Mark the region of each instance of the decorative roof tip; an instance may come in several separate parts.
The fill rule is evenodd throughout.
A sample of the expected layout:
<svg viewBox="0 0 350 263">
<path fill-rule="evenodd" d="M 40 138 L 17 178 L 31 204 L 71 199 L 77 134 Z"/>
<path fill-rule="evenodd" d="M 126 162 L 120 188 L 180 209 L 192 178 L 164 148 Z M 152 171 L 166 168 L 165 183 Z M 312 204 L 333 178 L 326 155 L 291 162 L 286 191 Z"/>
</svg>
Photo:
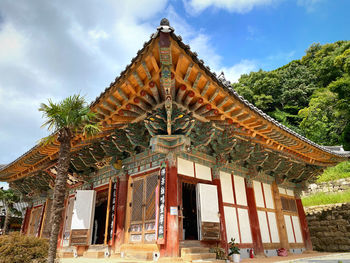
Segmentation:
<svg viewBox="0 0 350 263">
<path fill-rule="evenodd" d="M 169 33 L 174 32 L 174 28 L 170 26 L 170 23 L 168 19 L 167 18 L 163 18 L 160 22 L 160 26 L 156 29 L 164 33 Z"/>
</svg>

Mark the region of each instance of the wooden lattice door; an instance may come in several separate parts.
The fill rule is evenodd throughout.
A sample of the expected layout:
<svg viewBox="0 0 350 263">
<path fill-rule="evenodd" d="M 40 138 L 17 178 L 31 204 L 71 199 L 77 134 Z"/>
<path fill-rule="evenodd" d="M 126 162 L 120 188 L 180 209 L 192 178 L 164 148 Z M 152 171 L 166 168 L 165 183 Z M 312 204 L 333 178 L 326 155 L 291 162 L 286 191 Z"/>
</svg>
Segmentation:
<svg viewBox="0 0 350 263">
<path fill-rule="evenodd" d="M 155 223 L 156 215 L 155 213 L 156 209 L 155 194 L 156 188 L 158 184 L 158 174 L 153 174 L 145 177 L 139 178 L 134 179 L 132 185 L 131 215 L 129 233 L 130 231 L 129 240 L 132 243 L 137 243 L 141 242 L 146 243 L 154 243 L 156 238 L 155 237 Z"/>
</svg>

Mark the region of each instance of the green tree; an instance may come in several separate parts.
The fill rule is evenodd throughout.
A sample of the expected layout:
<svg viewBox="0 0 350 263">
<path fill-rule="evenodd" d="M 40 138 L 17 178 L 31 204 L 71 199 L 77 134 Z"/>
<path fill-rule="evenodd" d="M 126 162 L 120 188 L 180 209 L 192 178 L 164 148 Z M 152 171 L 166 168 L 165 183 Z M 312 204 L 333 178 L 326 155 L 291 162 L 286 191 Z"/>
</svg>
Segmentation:
<svg viewBox="0 0 350 263">
<path fill-rule="evenodd" d="M 4 234 L 8 234 L 9 230 L 9 222 L 11 215 L 18 215 L 21 213 L 13 206 L 20 201 L 20 198 L 16 195 L 12 189 L 5 190 L 1 189 L 0 190 L 0 199 L 2 202 L 5 208 L 5 217 L 4 226 L 3 230 Z"/>
<path fill-rule="evenodd" d="M 79 95 L 73 95 L 58 103 L 53 103 L 50 99 L 47 104 L 42 103 L 39 109 L 47 120 L 43 125 L 48 127 L 48 130 L 53 131 L 54 134 L 44 139 L 44 142 L 49 142 L 56 138 L 60 145 L 54 192 L 51 221 L 52 225 L 49 242 L 48 263 L 54 263 L 56 256 L 58 234 L 62 218 L 62 212 L 64 208 L 64 202 L 66 190 L 66 184 L 71 152 L 71 141 L 75 134 L 84 134 L 86 137 L 97 133 L 101 130 L 95 122 L 95 114 L 91 112 L 84 98 Z"/>
<path fill-rule="evenodd" d="M 300 110 L 299 114 L 302 119 L 300 127 L 304 132 L 307 137 L 313 141 L 322 145 L 335 145 L 340 143 L 340 136 L 343 130 L 344 124 L 346 122 L 346 118 L 338 111 L 336 103 L 337 103 L 337 95 L 328 89 L 317 91 L 311 100 L 310 99 L 309 107 Z"/>
</svg>

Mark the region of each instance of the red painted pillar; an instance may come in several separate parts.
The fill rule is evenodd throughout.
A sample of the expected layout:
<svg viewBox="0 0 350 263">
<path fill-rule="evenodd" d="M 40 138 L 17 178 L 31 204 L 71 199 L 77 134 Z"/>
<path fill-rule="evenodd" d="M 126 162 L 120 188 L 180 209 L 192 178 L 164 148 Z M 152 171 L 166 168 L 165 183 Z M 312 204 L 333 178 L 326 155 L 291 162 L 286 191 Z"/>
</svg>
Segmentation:
<svg viewBox="0 0 350 263">
<path fill-rule="evenodd" d="M 26 235 L 28 227 L 30 217 L 31 213 L 32 207 L 27 207 L 26 210 L 25 216 L 22 222 L 21 234 Z"/>
<path fill-rule="evenodd" d="M 215 178 L 214 177 L 213 182 L 217 187 L 218 193 L 219 206 L 220 220 L 220 232 L 221 230 L 220 237 L 220 244 L 222 248 L 224 248 L 228 253 L 228 246 L 226 232 L 226 227 L 224 214 L 224 210 L 222 194 L 221 186 L 219 178 Z"/>
<path fill-rule="evenodd" d="M 263 254 L 264 254 L 264 250 L 261 235 L 256 205 L 255 198 L 253 185 L 251 181 L 246 180 L 246 190 L 248 207 L 248 211 L 252 236 L 253 241 L 254 251 L 256 255 Z"/>
<path fill-rule="evenodd" d="M 116 220 L 116 226 L 115 243 L 115 248 L 119 248 L 124 241 L 125 225 L 125 215 L 127 198 L 128 182 L 129 176 L 127 175 L 125 176 L 120 178 L 117 196 Z"/>
<path fill-rule="evenodd" d="M 62 220 L 61 220 L 59 233 L 58 235 L 57 248 L 61 248 L 63 244 L 62 245 L 63 234 L 64 229 L 63 231 L 63 229 L 65 220 L 63 219 L 65 219 L 65 215 L 67 211 L 67 209 L 69 198 L 69 194 L 66 200 L 65 198 L 64 204 L 64 208 L 62 212 Z M 49 220 L 51 220 L 50 218 Z"/>
<path fill-rule="evenodd" d="M 162 256 L 173 257 L 179 257 L 179 232 L 178 215 L 171 215 L 170 212 L 171 207 L 178 207 L 178 189 L 177 168 L 173 160 L 172 162 L 168 162 L 167 186 L 166 198 L 167 200 L 166 211 L 167 209 L 166 216 L 166 231 L 167 231 L 165 239 L 165 243 L 164 247 L 161 251 Z"/>
<path fill-rule="evenodd" d="M 302 203 L 300 198 L 295 198 L 299 217 L 302 233 L 303 238 L 306 250 L 312 250 L 312 244 L 310 236 L 310 234 L 308 226 L 307 221 Z"/>
</svg>

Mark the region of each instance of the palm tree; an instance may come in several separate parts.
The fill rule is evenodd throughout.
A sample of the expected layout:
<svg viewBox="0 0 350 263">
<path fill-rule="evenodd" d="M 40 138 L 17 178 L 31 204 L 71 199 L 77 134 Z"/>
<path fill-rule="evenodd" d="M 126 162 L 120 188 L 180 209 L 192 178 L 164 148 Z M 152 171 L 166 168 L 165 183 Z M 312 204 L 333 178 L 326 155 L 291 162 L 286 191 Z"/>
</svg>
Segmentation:
<svg viewBox="0 0 350 263">
<path fill-rule="evenodd" d="M 49 99 L 47 104 L 42 103 L 39 109 L 47 120 L 42 126 L 47 126 L 49 131 L 53 131 L 53 134 L 43 139 L 43 143 L 48 143 L 56 138 L 60 145 L 55 183 L 51 221 L 52 226 L 50 236 L 49 244 L 48 263 L 54 263 L 56 257 L 57 247 L 57 241 L 64 208 L 64 202 L 66 191 L 66 184 L 68 171 L 71 157 L 71 141 L 74 136 L 78 134 L 82 134 L 85 136 L 89 136 L 98 133 L 100 130 L 98 125 L 94 122 L 95 118 L 95 114 L 91 112 L 85 100 L 85 98 L 79 95 L 73 95 L 58 103 L 54 103 Z"/>
<path fill-rule="evenodd" d="M 9 224 L 10 216 L 13 215 L 18 215 L 19 213 L 19 211 L 13 205 L 20 201 L 20 198 L 16 195 L 12 189 L 4 190 L 1 187 L 0 192 L 0 199 L 2 202 L 5 208 L 5 218 L 3 232 L 4 234 L 8 234 L 9 230 Z"/>
</svg>

